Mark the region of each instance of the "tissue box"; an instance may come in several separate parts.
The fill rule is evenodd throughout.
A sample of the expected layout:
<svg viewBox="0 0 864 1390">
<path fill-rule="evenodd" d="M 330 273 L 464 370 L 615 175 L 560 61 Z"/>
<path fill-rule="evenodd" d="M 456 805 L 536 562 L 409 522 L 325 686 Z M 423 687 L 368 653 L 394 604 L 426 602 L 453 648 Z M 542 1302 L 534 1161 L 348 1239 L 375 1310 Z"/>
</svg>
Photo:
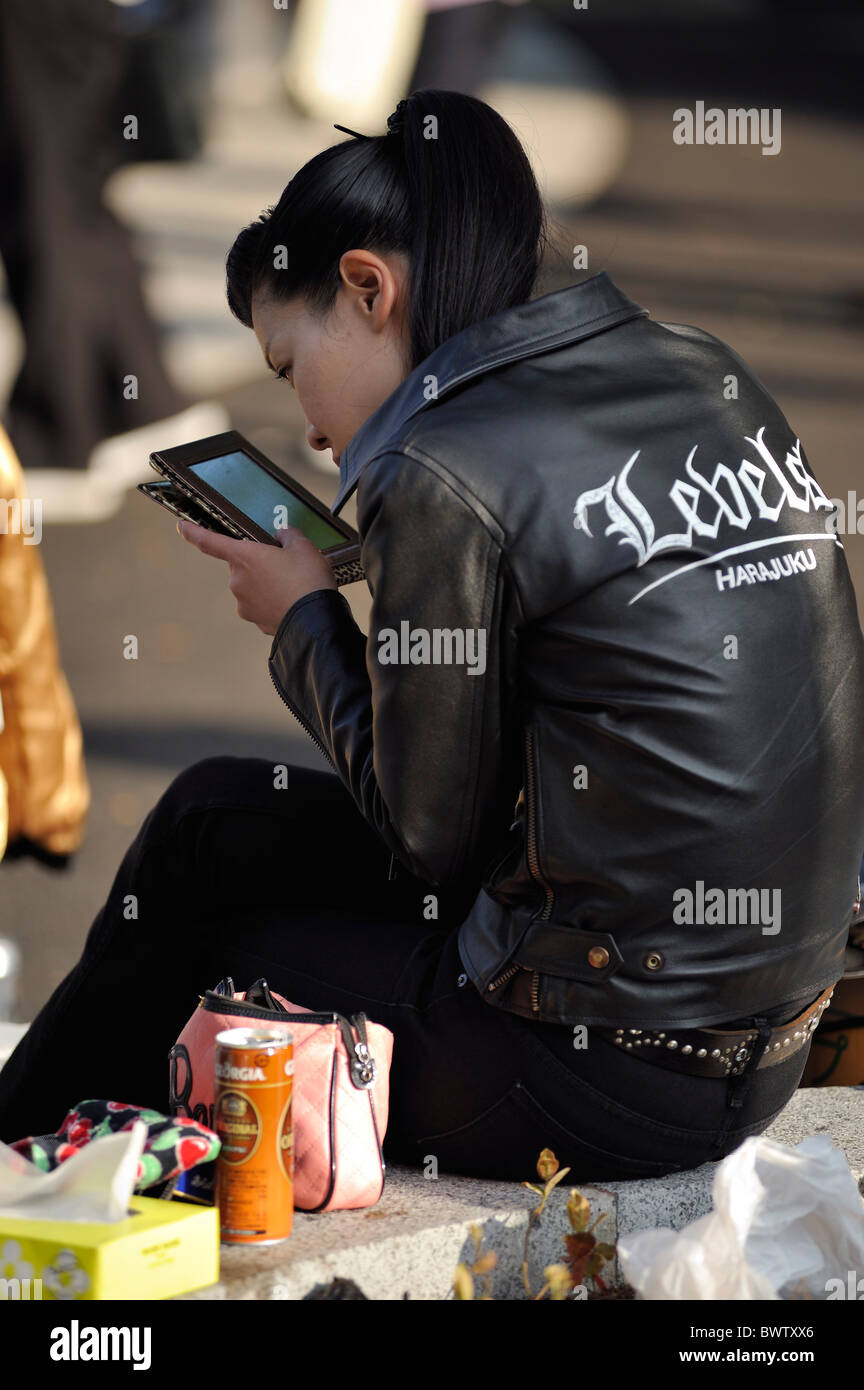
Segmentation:
<svg viewBox="0 0 864 1390">
<path fill-rule="evenodd" d="M 0 1215 L 0 1279 L 6 1279 L 6 1297 L 10 1297 L 9 1280 L 20 1279 L 20 1297 L 28 1297 L 24 1279 L 29 1279 L 29 1299 L 58 1300 L 143 1300 L 164 1299 L 215 1283 L 219 1276 L 219 1209 L 132 1194 L 128 1205 L 134 1214 L 115 1222 L 45 1221 Z"/>
</svg>

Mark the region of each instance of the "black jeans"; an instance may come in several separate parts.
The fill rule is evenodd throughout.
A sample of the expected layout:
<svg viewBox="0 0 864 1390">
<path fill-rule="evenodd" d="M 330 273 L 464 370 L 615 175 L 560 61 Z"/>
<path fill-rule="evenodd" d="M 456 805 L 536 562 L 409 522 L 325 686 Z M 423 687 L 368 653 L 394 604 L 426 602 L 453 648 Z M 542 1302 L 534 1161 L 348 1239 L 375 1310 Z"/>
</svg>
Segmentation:
<svg viewBox="0 0 864 1390">
<path fill-rule="evenodd" d="M 729 1108 L 728 1080 L 687 1076 L 652 1065 L 589 1032 L 587 1048 L 576 1048 L 570 1026 L 534 1022 L 487 1005 L 463 972 L 455 931 L 477 893 L 476 883 L 434 888 L 405 873 L 388 880 L 390 856 L 334 774 L 289 766 L 283 778 L 266 759 L 206 758 L 178 775 L 145 819 L 89 932 L 81 960 L 54 992 L 0 1074 L 0 1136 L 5 1142 L 58 1129 L 68 1108 L 86 1098 L 112 1099 L 168 1111 L 168 1051 L 205 990 L 229 973 L 240 990 L 259 976 L 294 1003 L 316 1009 L 362 1010 L 395 1033 L 386 1158 L 435 1170 L 506 1179 L 532 1178 L 540 1149 L 549 1146 L 578 1182 L 658 1175 L 721 1157 L 769 1124 L 796 1090 L 809 1049 L 781 1064 L 755 1072 L 743 1108 Z"/>
</svg>

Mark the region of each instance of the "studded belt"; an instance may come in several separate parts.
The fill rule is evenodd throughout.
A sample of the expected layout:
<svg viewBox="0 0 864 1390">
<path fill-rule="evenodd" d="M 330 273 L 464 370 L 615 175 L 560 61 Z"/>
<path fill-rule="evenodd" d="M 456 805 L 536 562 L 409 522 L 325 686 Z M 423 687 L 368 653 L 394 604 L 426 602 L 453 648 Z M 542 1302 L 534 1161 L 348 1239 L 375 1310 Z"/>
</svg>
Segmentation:
<svg viewBox="0 0 864 1390">
<path fill-rule="evenodd" d="M 668 1029 L 664 1030 L 592 1028 L 595 1032 L 646 1062 L 693 1074 L 721 1078 L 738 1075 L 744 1071 L 753 1053 L 753 1046 L 759 1037 L 759 1029 Z M 831 999 L 835 987 L 833 983 L 799 1016 L 778 1027 L 773 1026 L 765 1049 L 756 1066 L 756 1070 L 783 1063 L 808 1043 Z"/>
</svg>

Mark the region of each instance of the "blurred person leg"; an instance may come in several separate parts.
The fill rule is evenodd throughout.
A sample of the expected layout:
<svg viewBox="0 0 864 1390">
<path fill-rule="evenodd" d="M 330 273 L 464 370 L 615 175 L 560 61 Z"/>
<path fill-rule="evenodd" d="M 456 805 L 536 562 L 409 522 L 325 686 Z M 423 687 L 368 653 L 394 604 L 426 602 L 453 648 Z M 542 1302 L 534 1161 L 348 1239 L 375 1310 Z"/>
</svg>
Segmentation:
<svg viewBox="0 0 864 1390">
<path fill-rule="evenodd" d="M 167 377 L 161 361 L 157 332 L 143 298 L 138 268 L 125 230 L 101 200 L 104 181 L 116 162 L 117 137 L 112 114 L 129 41 L 117 25 L 115 5 L 109 0 L 5 0 L 0 9 L 0 172 L 4 194 L 0 207 L 0 246 L 11 300 L 21 320 L 27 349 L 8 407 L 9 430 L 25 468 L 83 469 L 99 441 L 182 411 L 188 404 Z M 128 377 L 137 378 L 137 389 L 130 393 Z"/>
</svg>

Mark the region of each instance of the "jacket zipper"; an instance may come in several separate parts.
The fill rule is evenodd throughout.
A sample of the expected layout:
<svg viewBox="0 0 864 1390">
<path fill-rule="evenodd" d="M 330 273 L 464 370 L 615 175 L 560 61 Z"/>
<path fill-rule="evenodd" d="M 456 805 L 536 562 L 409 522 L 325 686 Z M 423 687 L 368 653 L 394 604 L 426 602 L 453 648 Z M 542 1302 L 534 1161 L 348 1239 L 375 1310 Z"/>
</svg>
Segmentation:
<svg viewBox="0 0 864 1390">
<path fill-rule="evenodd" d="M 531 1005 L 533 1014 L 539 1014 L 540 1010 L 539 997 L 539 973 L 533 970 L 531 982 Z"/>
<path fill-rule="evenodd" d="M 531 971 L 530 998 L 532 1011 L 535 1015 L 540 1013 L 539 996 L 539 975 L 538 971 Z M 505 972 L 486 986 L 487 992 L 493 992 L 507 981 L 521 969 L 528 969 L 517 964 L 512 964 Z"/>
<path fill-rule="evenodd" d="M 521 967 L 517 964 L 513 964 L 501 975 L 487 985 L 487 992 L 492 992 L 512 977 Z"/>
<path fill-rule="evenodd" d="M 268 665 L 269 674 L 276 690 L 282 700 L 291 711 L 301 726 L 324 755 L 335 771 L 335 765 L 330 754 L 313 730 L 293 704 L 284 693 L 276 680 L 272 670 Z"/>
<path fill-rule="evenodd" d="M 529 871 L 544 893 L 544 902 L 535 920 L 549 920 L 554 907 L 554 891 L 545 881 L 540 871 L 536 839 L 536 790 L 533 754 L 533 729 L 529 726 L 525 731 L 526 771 L 526 849 Z M 540 983 L 539 971 L 531 971 L 530 997 L 532 1012 L 537 1016 L 540 1011 L 539 995 Z M 513 963 L 506 971 L 486 986 L 487 992 L 493 992 L 511 978 L 522 967 Z"/>
</svg>

